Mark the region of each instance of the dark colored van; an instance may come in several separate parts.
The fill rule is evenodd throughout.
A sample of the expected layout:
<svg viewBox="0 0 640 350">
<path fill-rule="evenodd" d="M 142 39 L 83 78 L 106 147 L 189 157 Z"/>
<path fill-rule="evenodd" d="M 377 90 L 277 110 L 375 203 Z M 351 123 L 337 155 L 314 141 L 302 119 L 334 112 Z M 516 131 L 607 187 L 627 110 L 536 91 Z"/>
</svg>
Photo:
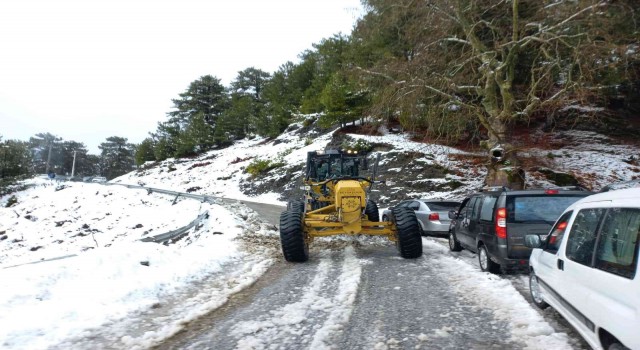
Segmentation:
<svg viewBox="0 0 640 350">
<path fill-rule="evenodd" d="M 531 249 L 524 245 L 524 237 L 528 234 L 546 235 L 563 211 L 576 201 L 594 193 L 575 189 L 534 189 L 513 191 L 506 188 L 487 188 L 468 197 L 464 200 L 458 210 L 449 212 L 449 216 L 452 220 L 449 230 L 449 245 L 451 251 L 461 251 L 462 247 L 478 254 L 478 259 L 481 270 L 497 273 L 523 268 L 527 268 Z"/>
</svg>

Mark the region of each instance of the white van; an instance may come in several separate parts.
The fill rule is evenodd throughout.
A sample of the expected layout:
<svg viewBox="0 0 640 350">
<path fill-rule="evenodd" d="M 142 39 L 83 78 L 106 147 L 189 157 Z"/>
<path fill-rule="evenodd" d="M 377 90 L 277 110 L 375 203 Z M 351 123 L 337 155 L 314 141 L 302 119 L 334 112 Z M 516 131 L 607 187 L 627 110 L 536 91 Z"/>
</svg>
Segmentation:
<svg viewBox="0 0 640 350">
<path fill-rule="evenodd" d="M 638 264 L 640 225 L 640 187 L 597 194 L 581 199 L 566 209 L 547 236 L 529 235 L 525 236 L 525 244 L 533 250 L 530 259 L 530 292 L 534 303 L 542 309 L 550 305 L 566 318 L 594 349 L 640 349 L 640 276 Z"/>
</svg>

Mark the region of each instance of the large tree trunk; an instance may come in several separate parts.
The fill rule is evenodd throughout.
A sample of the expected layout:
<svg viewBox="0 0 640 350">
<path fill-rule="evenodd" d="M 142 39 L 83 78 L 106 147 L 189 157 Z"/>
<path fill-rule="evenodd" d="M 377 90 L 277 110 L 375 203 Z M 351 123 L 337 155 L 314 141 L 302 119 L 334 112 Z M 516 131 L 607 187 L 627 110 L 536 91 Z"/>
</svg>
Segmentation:
<svg viewBox="0 0 640 350">
<path fill-rule="evenodd" d="M 490 118 L 491 130 L 489 133 L 490 139 L 483 144 L 488 151 L 488 155 L 487 176 L 485 182 L 485 186 L 503 186 L 515 190 L 524 189 L 525 177 L 525 171 L 521 168 L 517 151 L 509 141 L 506 132 L 506 123 L 501 117 Z"/>
<path fill-rule="evenodd" d="M 503 144 L 498 147 L 493 148 L 489 150 L 489 162 L 487 166 L 486 186 L 503 186 L 515 190 L 524 189 L 525 174 L 524 170 L 520 167 L 516 150 L 509 144 Z"/>
</svg>

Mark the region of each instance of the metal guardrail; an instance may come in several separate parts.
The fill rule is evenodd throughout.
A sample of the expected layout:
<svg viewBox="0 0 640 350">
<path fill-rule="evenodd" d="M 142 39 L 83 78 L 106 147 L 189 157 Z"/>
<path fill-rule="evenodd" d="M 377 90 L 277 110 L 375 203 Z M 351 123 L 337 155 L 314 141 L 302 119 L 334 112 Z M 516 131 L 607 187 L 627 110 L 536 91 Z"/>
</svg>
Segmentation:
<svg viewBox="0 0 640 350">
<path fill-rule="evenodd" d="M 203 220 L 209 217 L 208 211 L 205 211 L 190 223 L 183 227 L 164 233 L 153 236 L 145 237 L 139 241 L 146 242 L 163 243 L 179 239 L 187 233 L 191 228 L 195 226 Z M 188 193 L 171 191 L 162 189 L 146 187 L 137 185 L 110 183 L 101 183 L 104 185 L 117 185 L 126 187 L 132 189 L 144 189 L 151 193 L 153 192 L 175 196 L 177 198 L 182 197 L 199 200 L 204 202 L 215 203 L 217 200 L 226 198 L 204 195 L 199 195 Z M 43 260 L 3 267 L 3 269 L 15 267 L 19 266 L 63 259 L 78 256 L 75 254 L 74 254 Z"/>
<path fill-rule="evenodd" d="M 181 238 L 193 227 L 209 216 L 208 211 L 203 212 L 205 213 L 200 214 L 197 218 L 187 225 L 181 228 L 157 235 L 144 238 L 139 241 L 146 242 L 165 243 L 173 240 L 177 240 Z"/>
<path fill-rule="evenodd" d="M 227 199 L 225 198 L 213 196 L 193 194 L 184 192 L 179 192 L 162 189 L 136 185 L 113 183 L 102 183 L 108 186 L 123 186 L 132 189 L 143 189 L 148 191 L 148 193 L 157 193 L 175 196 L 173 203 L 175 204 L 176 200 L 181 197 L 198 200 L 203 202 L 214 203 L 218 200 Z M 208 211 L 206 211 L 198 216 L 196 219 L 184 227 L 161 234 L 144 238 L 140 241 L 146 242 L 165 243 L 170 241 L 179 239 L 186 234 L 187 231 L 209 216 Z"/>
</svg>

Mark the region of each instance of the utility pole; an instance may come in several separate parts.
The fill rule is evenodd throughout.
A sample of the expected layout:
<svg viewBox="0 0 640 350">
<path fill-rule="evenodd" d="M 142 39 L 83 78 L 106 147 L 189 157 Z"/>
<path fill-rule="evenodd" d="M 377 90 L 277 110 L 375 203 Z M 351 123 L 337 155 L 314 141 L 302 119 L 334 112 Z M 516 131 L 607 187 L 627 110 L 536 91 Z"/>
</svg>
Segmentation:
<svg viewBox="0 0 640 350">
<path fill-rule="evenodd" d="M 72 171 L 71 174 L 71 179 L 73 179 L 75 170 L 76 154 L 77 151 L 75 149 L 73 155 Z"/>
<path fill-rule="evenodd" d="M 50 162 L 52 149 L 53 143 L 51 140 L 49 144 L 48 156 L 47 160 L 45 173 L 49 174 Z"/>
<path fill-rule="evenodd" d="M 10 147 L 7 145 L 4 145 L 0 146 L 3 150 L 3 159 L 2 166 L 1 170 L 2 170 L 1 178 L 4 179 L 5 175 L 6 162 L 7 150 Z"/>
</svg>

